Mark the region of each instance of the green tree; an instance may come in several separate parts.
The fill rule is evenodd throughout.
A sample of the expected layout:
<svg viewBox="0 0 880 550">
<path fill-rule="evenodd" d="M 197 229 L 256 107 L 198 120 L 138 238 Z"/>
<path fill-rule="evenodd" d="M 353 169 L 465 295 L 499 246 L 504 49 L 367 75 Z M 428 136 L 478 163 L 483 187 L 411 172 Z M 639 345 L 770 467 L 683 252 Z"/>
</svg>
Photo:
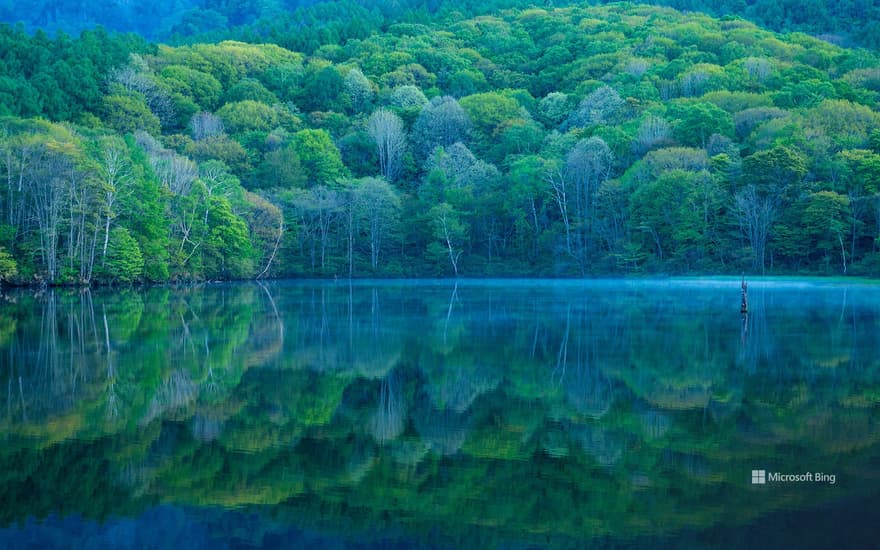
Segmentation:
<svg viewBox="0 0 880 550">
<path fill-rule="evenodd" d="M 324 130 L 316 130 L 310 129 L 297 132 L 293 137 L 293 147 L 307 176 L 308 185 L 324 185 L 334 183 L 347 175 L 347 170 L 342 162 L 340 153 L 329 133 Z"/>
<path fill-rule="evenodd" d="M 209 235 L 205 242 L 204 262 L 205 276 L 209 278 L 238 279 L 253 275 L 253 257 L 254 253 L 247 226 L 244 221 L 233 213 L 232 206 L 228 199 L 221 196 L 211 196 L 208 201 L 208 219 Z"/>
<path fill-rule="evenodd" d="M 496 137 L 503 122 L 523 116 L 522 110 L 518 102 L 497 92 L 488 92 L 468 96 L 461 99 L 460 104 L 474 124 L 474 128 L 479 132 L 481 142 L 489 141 Z"/>
<path fill-rule="evenodd" d="M 279 123 L 277 113 L 268 105 L 252 100 L 244 100 L 239 102 L 227 103 L 216 114 L 221 117 L 227 130 L 234 134 L 240 134 L 251 131 L 269 131 Z"/>
<path fill-rule="evenodd" d="M 677 105 L 669 111 L 675 119 L 674 126 L 674 135 L 682 144 L 698 147 L 705 147 L 711 135 L 716 133 L 732 138 L 734 129 L 733 120 L 730 114 L 711 103 L 696 103 L 685 105 Z"/>
<path fill-rule="evenodd" d="M 270 151 L 265 154 L 262 162 L 258 167 L 254 175 L 256 180 L 254 186 L 260 188 L 281 187 L 285 188 L 302 187 L 307 183 L 307 175 L 303 168 L 293 143 Z"/>
<path fill-rule="evenodd" d="M 804 210 L 803 221 L 804 228 L 812 244 L 812 250 L 821 255 L 825 262 L 826 268 L 830 268 L 832 258 L 839 258 L 842 272 L 847 273 L 847 244 L 849 240 L 850 221 L 850 200 L 845 196 L 832 191 L 820 191 L 809 195 L 807 206 Z"/>
<path fill-rule="evenodd" d="M 124 227 L 115 227 L 111 230 L 106 260 L 100 270 L 100 277 L 108 282 L 130 283 L 136 281 L 143 274 L 145 262 L 139 246 L 137 242 Z"/>
<path fill-rule="evenodd" d="M 122 134 L 131 133 L 141 129 L 152 135 L 160 135 L 160 121 L 148 108 L 144 100 L 132 95 L 109 95 L 104 97 L 103 102 L 102 114 L 104 119 L 110 127 Z"/>
</svg>

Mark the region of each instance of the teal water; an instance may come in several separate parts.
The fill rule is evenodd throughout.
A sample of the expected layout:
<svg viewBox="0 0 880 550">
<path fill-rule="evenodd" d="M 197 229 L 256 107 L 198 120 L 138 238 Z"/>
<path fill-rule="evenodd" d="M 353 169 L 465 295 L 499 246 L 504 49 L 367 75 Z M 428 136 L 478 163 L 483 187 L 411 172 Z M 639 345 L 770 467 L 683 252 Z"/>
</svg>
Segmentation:
<svg viewBox="0 0 880 550">
<path fill-rule="evenodd" d="M 744 547 L 767 546 L 828 547 L 875 545 L 880 503 L 880 286 L 847 282 L 771 279 L 750 281 L 750 315 L 739 315 L 740 281 L 732 278 L 628 281 L 415 281 L 281 282 L 138 290 L 13 292 L 0 299 L 0 547 L 300 547 L 321 548 Z M 764 470 L 766 484 L 752 483 L 752 470 Z M 803 481 L 780 481 L 774 474 L 803 475 Z"/>
</svg>

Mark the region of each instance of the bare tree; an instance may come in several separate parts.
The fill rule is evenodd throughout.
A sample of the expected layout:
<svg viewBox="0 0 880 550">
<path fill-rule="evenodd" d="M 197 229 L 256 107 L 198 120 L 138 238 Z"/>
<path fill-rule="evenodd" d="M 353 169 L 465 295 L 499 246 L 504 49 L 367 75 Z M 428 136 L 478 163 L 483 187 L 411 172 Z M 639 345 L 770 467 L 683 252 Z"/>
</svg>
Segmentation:
<svg viewBox="0 0 880 550">
<path fill-rule="evenodd" d="M 463 246 L 467 233 L 468 227 L 459 219 L 460 215 L 449 203 L 441 203 L 430 210 L 429 215 L 432 219 L 435 237 L 442 241 L 443 246 L 448 254 L 455 276 L 459 275 L 458 263 L 463 251 Z"/>
<path fill-rule="evenodd" d="M 773 69 L 772 63 L 768 60 L 764 58 L 749 57 L 744 60 L 743 66 L 750 78 L 755 80 L 760 83 L 764 82 L 772 75 Z"/>
<path fill-rule="evenodd" d="M 607 124 L 615 122 L 619 114 L 625 106 L 625 102 L 618 92 L 607 85 L 603 85 L 585 97 L 574 112 L 572 112 L 564 125 L 564 129 L 576 127 L 585 127 L 596 124 Z"/>
<path fill-rule="evenodd" d="M 110 82 L 119 86 L 126 92 L 139 94 L 143 95 L 146 105 L 150 110 L 160 121 L 163 127 L 174 123 L 175 113 L 174 104 L 168 91 L 157 82 L 150 68 L 143 58 L 136 54 L 131 54 L 129 63 L 112 71 L 109 76 Z"/>
<path fill-rule="evenodd" d="M 339 215 L 343 211 L 344 201 L 339 192 L 324 186 L 317 186 L 308 190 L 297 193 L 293 198 L 292 205 L 299 222 L 301 237 L 312 248 L 313 268 L 315 267 L 315 245 L 320 246 L 320 267 L 323 272 L 326 266 L 326 255 L 330 244 L 331 230 Z"/>
<path fill-rule="evenodd" d="M 3 198 L 6 223 L 15 229 L 16 235 L 21 231 L 25 214 L 25 200 L 24 185 L 28 174 L 47 152 L 46 148 L 42 146 L 32 135 L 9 135 L 8 130 L 4 128 L 0 133 L 0 161 L 6 182 L 6 192 Z"/>
<path fill-rule="evenodd" d="M 379 109 L 370 116 L 367 125 L 367 130 L 377 147 L 381 175 L 389 182 L 394 181 L 401 169 L 403 154 L 406 147 L 406 133 L 401 119 L 394 113 L 385 109 Z"/>
<path fill-rule="evenodd" d="M 98 243 L 101 224 L 101 218 L 105 205 L 101 202 L 100 188 L 94 185 L 95 181 L 79 170 L 73 170 L 70 174 L 67 183 L 68 201 L 67 199 L 68 215 L 65 221 L 67 226 L 67 261 L 70 272 L 78 272 L 79 282 L 87 284 L 91 281 Z"/>
<path fill-rule="evenodd" d="M 642 153 L 649 150 L 655 146 L 667 143 L 671 138 L 671 127 L 667 121 L 657 116 L 649 115 L 640 125 L 637 134 L 634 147 L 638 152 Z"/>
<path fill-rule="evenodd" d="M 62 214 L 65 210 L 69 199 L 68 184 L 74 172 L 74 165 L 71 158 L 61 152 L 47 152 L 29 173 L 27 189 L 38 229 L 41 256 L 48 275 L 48 283 L 55 283 L 58 273 L 58 250 L 59 232 L 62 222 Z"/>
<path fill-rule="evenodd" d="M 734 196 L 733 212 L 741 227 L 748 239 L 753 252 L 753 268 L 760 269 L 763 275 L 765 271 L 766 246 L 771 226 L 775 219 L 778 207 L 778 201 L 771 197 L 760 196 L 753 185 L 748 185 Z"/>
<path fill-rule="evenodd" d="M 432 99 L 422 110 L 413 127 L 413 135 L 418 137 L 419 152 L 427 157 L 436 146 L 447 147 L 457 142 L 464 141 L 467 137 L 471 127 L 471 122 L 469 116 L 454 98 L 449 95 Z"/>
<path fill-rule="evenodd" d="M 595 209 L 596 194 L 601 184 L 607 180 L 610 175 L 613 164 L 613 155 L 607 144 L 600 137 L 592 137 L 587 139 L 580 140 L 567 155 L 565 167 L 574 186 L 575 207 L 581 230 L 581 244 L 584 248 L 584 252 L 588 253 L 592 251 L 593 235 L 593 217 Z"/>
<path fill-rule="evenodd" d="M 400 200 L 395 190 L 385 181 L 368 177 L 358 186 L 358 207 L 365 217 L 367 232 L 369 237 L 371 265 L 374 270 L 378 268 L 380 253 L 382 249 L 382 244 L 387 235 L 399 223 Z"/>
<path fill-rule="evenodd" d="M 218 116 L 208 112 L 200 112 L 193 115 L 190 121 L 190 127 L 193 139 L 199 141 L 222 135 L 224 134 L 225 130 L 222 119 Z"/>
<path fill-rule="evenodd" d="M 106 262 L 106 258 L 112 221 L 118 215 L 114 208 L 120 194 L 127 193 L 132 180 L 130 166 L 124 150 L 116 144 L 111 144 L 104 151 L 102 168 L 104 183 L 104 209 L 105 213 L 104 236 L 102 250 L 102 263 Z"/>
<path fill-rule="evenodd" d="M 169 151 L 165 151 L 157 155 L 151 156 L 151 164 L 156 174 L 159 178 L 163 185 L 167 187 L 171 192 L 177 195 L 188 195 L 191 189 L 192 183 L 198 175 L 198 167 L 193 161 Z"/>
<path fill-rule="evenodd" d="M 572 255 L 571 236 L 571 224 L 569 215 L 568 184 L 566 173 L 560 165 L 555 165 L 544 173 L 544 179 L 549 185 L 550 193 L 559 210 L 564 226 L 566 238 L 566 251 Z"/>
</svg>

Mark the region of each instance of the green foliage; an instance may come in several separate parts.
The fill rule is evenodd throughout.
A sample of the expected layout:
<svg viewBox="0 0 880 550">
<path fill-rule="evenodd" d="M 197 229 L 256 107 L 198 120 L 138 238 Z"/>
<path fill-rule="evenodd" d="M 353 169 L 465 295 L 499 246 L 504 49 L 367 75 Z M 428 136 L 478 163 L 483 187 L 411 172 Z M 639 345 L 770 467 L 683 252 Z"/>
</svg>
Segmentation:
<svg viewBox="0 0 880 550">
<path fill-rule="evenodd" d="M 481 141 L 496 138 L 502 123 L 517 118 L 521 118 L 521 108 L 517 101 L 496 92 L 485 93 L 472 95 L 462 98 L 460 102 L 461 107 L 467 112 L 476 129 L 480 134 Z"/>
<path fill-rule="evenodd" d="M 209 278 L 232 279 L 241 279 L 252 275 L 253 267 L 253 250 L 246 223 L 233 213 L 231 203 L 223 197 L 210 197 L 208 208 L 208 224 L 211 229 L 205 244 L 204 262 L 205 276 Z"/>
<path fill-rule="evenodd" d="M 803 154 L 796 150 L 785 146 L 777 146 L 770 150 L 757 152 L 743 159 L 742 166 L 742 179 L 747 184 L 753 184 L 768 193 L 776 194 L 781 197 L 796 192 L 796 188 L 808 171 L 807 164 Z"/>
<path fill-rule="evenodd" d="M 122 134 L 132 133 L 141 130 L 153 135 L 160 135 L 160 120 L 149 109 L 142 98 L 132 95 L 108 95 L 103 98 L 102 117 L 111 128 Z"/>
<path fill-rule="evenodd" d="M 697 103 L 689 105 L 675 105 L 670 109 L 672 116 L 676 119 L 674 123 L 674 134 L 683 144 L 705 148 L 711 135 L 716 134 L 732 137 L 734 127 L 731 115 L 714 104 L 710 103 Z"/>
<path fill-rule="evenodd" d="M 225 126 L 232 134 L 241 134 L 251 131 L 267 131 L 272 129 L 279 123 L 277 114 L 270 106 L 250 99 L 225 104 L 217 113 L 223 120 Z"/>
<path fill-rule="evenodd" d="M 813 253 L 823 258 L 828 268 L 833 260 L 835 264 L 840 260 L 842 267 L 842 273 L 846 271 L 847 254 L 846 245 L 849 241 L 850 223 L 851 216 L 849 199 L 845 196 L 832 191 L 821 191 L 809 195 L 803 217 L 803 226 L 811 241 L 811 248 Z"/>
<path fill-rule="evenodd" d="M 850 200 L 844 257 L 848 265 L 870 266 L 880 233 L 876 215 L 880 59 L 868 50 L 850 50 L 800 34 L 775 35 L 740 19 L 722 19 L 648 6 L 614 5 L 531 8 L 520 2 L 474 6 L 444 3 L 437 14 L 421 5 L 405 15 L 368 0 L 285 11 L 224 41 L 219 33 L 183 46 L 149 46 L 132 37 L 91 30 L 75 40 L 3 27 L 0 36 L 6 54 L 0 67 L 0 114 L 0 167 L 9 182 L 21 178 L 23 190 L 0 195 L 0 208 L 14 238 L 0 241 L 16 263 L 19 281 L 86 284 L 95 279 L 122 280 L 130 270 L 101 274 L 116 229 L 126 229 L 144 257 L 144 281 L 350 273 L 430 275 L 463 272 L 476 275 L 581 275 L 623 271 L 706 272 L 757 269 L 830 271 L 831 241 L 820 241 L 815 212 L 823 192 L 836 192 Z M 401 207 L 379 209 L 368 233 L 358 212 L 359 187 L 346 181 L 377 177 L 379 165 Z M 180 30 L 265 15 L 264 8 L 232 3 L 182 17 Z M 396 131 L 377 149 L 377 114 L 386 112 Z M 446 215 L 451 240 L 437 238 L 437 223 Z M 125 147 L 108 145 L 108 136 L 131 135 Z M 38 117 L 66 123 L 46 126 Z"/>
<path fill-rule="evenodd" d="M 102 266 L 100 275 L 111 282 L 130 283 L 140 278 L 144 270 L 144 259 L 137 241 L 129 234 L 128 230 L 122 227 L 115 227 L 110 234 L 106 258 Z"/>
<path fill-rule="evenodd" d="M 0 247 L 0 281 L 8 281 L 16 276 L 18 272 L 16 260 L 2 247 Z"/>
<path fill-rule="evenodd" d="M 293 143 L 284 147 L 267 152 L 262 162 L 255 173 L 256 181 L 256 187 L 268 188 L 273 187 L 291 188 L 296 187 L 303 187 L 307 181 L 307 175 L 303 168 Z"/>
<path fill-rule="evenodd" d="M 323 185 L 333 183 L 344 177 L 347 173 L 347 169 L 342 162 L 340 153 L 328 132 L 324 130 L 302 130 L 293 135 L 293 150 L 298 157 L 305 173 L 309 185 Z"/>
</svg>

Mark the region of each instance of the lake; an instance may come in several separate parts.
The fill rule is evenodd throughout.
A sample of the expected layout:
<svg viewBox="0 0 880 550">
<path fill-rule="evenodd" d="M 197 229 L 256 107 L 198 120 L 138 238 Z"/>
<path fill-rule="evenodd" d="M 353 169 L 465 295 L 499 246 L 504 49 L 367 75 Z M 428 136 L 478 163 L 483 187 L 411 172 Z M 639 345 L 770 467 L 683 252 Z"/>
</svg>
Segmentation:
<svg viewBox="0 0 880 550">
<path fill-rule="evenodd" d="M 865 547 L 875 544 L 880 506 L 880 284 L 802 279 L 750 280 L 748 317 L 740 314 L 740 279 L 709 279 L 558 281 L 299 281 L 81 291 L 6 292 L 0 307 L 0 547 L 130 547 L 489 548 Z"/>
</svg>

